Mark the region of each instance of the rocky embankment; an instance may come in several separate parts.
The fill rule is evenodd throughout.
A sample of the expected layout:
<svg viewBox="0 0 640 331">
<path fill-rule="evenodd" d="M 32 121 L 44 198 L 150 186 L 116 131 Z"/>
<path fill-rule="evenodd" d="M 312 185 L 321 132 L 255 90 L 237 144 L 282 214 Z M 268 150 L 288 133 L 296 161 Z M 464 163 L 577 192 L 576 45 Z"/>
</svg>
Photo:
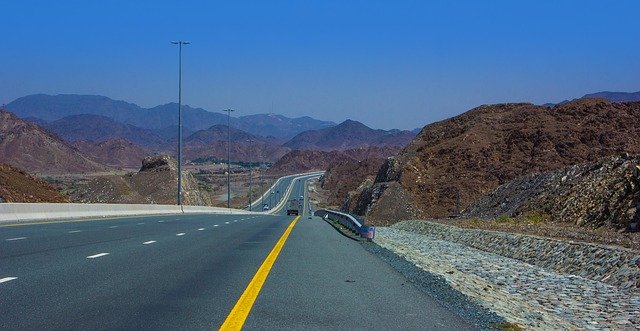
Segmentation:
<svg viewBox="0 0 640 331">
<path fill-rule="evenodd" d="M 556 240 L 526 235 L 460 228 L 424 221 L 406 221 L 387 228 L 378 228 L 375 241 L 380 245 L 396 253 L 429 273 L 440 275 L 455 289 L 476 300 L 483 306 L 512 322 L 526 328 L 562 330 L 584 329 L 593 330 L 634 330 L 640 328 L 640 252 L 617 247 Z"/>
<path fill-rule="evenodd" d="M 640 156 L 624 154 L 593 162 L 580 164 L 554 171 L 524 176 L 499 187 L 494 191 L 482 197 L 462 213 L 461 218 L 475 218 L 490 219 L 502 216 L 517 217 L 524 215 L 538 215 L 551 221 L 561 223 L 570 223 L 580 226 L 586 225 L 592 228 L 604 228 L 632 232 L 640 230 L 640 172 Z"/>
</svg>

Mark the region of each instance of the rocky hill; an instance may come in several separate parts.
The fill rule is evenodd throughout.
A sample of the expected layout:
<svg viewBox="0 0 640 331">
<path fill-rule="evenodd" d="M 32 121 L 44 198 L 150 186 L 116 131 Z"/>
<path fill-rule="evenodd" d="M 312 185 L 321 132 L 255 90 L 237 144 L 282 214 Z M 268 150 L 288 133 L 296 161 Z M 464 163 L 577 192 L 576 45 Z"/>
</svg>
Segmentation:
<svg viewBox="0 0 640 331">
<path fill-rule="evenodd" d="M 42 203 L 46 202 L 55 203 L 62 203 L 69 202 L 69 198 L 58 191 L 53 187 L 43 180 L 29 174 L 24 171 L 9 165 L 0 163 L 0 202 L 17 203 Z"/>
<path fill-rule="evenodd" d="M 150 152 L 124 139 L 114 139 L 95 143 L 86 141 L 78 141 L 73 144 L 73 146 L 85 154 L 101 163 L 115 168 L 130 167 L 135 167 L 139 166 L 143 159 L 151 154 Z"/>
<path fill-rule="evenodd" d="M 270 174 L 281 175 L 292 174 L 315 170 L 325 170 L 335 164 L 343 162 L 358 162 L 367 159 L 385 158 L 395 154 L 401 149 L 398 147 L 364 147 L 343 151 L 303 151 L 295 150 L 288 153 L 278 160 L 268 171 Z"/>
<path fill-rule="evenodd" d="M 440 218 L 454 214 L 458 206 L 463 209 L 480 197 L 492 191 L 500 185 L 527 174 L 553 170 L 625 152 L 640 153 L 640 102 L 614 103 L 601 99 L 581 99 L 551 108 L 529 104 L 502 104 L 478 107 L 462 115 L 426 126 L 416 138 L 394 159 L 387 161 L 380 169 L 373 185 L 363 188 L 353 211 L 359 214 L 365 214 L 370 222 L 381 224 L 394 223 L 400 219 L 421 218 Z"/>
<path fill-rule="evenodd" d="M 412 131 L 407 131 L 391 130 L 389 131 L 372 129 L 359 122 L 351 120 L 347 120 L 336 126 L 317 130 L 307 131 L 299 134 L 283 145 L 294 150 L 344 150 L 365 147 L 369 147 L 376 146 L 380 147 L 387 146 L 395 146 L 402 147 L 411 141 L 415 135 Z"/>
<path fill-rule="evenodd" d="M 46 124 L 45 127 L 49 130 L 68 142 L 86 141 L 95 142 L 101 142 L 116 139 L 125 139 L 138 145 L 151 149 L 157 149 L 166 144 L 166 140 L 160 134 L 148 129 L 144 129 L 128 124 L 118 122 L 106 116 L 86 114 L 68 116 L 63 118 Z"/>
<path fill-rule="evenodd" d="M 640 155 L 632 156 L 625 154 L 606 158 L 593 162 L 584 163 L 552 171 L 524 176 L 502 185 L 492 192 L 482 197 L 462 212 L 461 218 L 482 218 L 515 217 L 534 215 L 541 217 L 547 217 L 549 221 L 567 223 L 594 228 L 601 227 L 631 231 L 639 231 L 640 211 Z"/>
<path fill-rule="evenodd" d="M 357 197 L 358 188 L 363 185 L 371 185 L 378 170 L 386 160 L 386 157 L 369 157 L 359 161 L 351 160 L 339 161 L 333 164 L 329 165 L 321 182 L 321 188 L 328 191 L 328 196 L 327 203 L 331 206 L 335 206 L 341 209 L 348 210 L 352 209 L 351 205 L 354 204 Z M 388 156 L 393 156 L 390 152 Z"/>
<path fill-rule="evenodd" d="M 118 203 L 149 204 L 177 204 L 177 161 L 165 155 L 146 157 L 142 162 L 142 166 L 137 173 L 131 173 L 123 176 L 113 175 L 99 176 L 87 182 L 80 184 L 69 190 L 69 195 L 74 202 L 91 203 Z M 182 185 L 184 196 L 184 203 L 190 205 L 211 205 L 211 201 L 209 196 L 199 191 L 195 178 L 189 172 L 184 172 Z"/>
<path fill-rule="evenodd" d="M 25 170 L 31 173 L 44 173 L 49 174 L 94 172 L 107 170 L 107 167 L 94 161 L 53 134 L 34 124 L 25 121 L 6 111 L 0 110 L 0 160 Z"/>
<path fill-rule="evenodd" d="M 229 133 L 227 125 L 215 125 L 205 130 L 201 130 L 196 132 L 184 139 L 184 152 L 187 159 L 193 160 L 199 158 L 208 158 L 222 160 L 227 160 L 228 135 L 230 134 L 231 144 L 230 156 L 232 161 L 275 162 L 288 152 L 289 149 L 281 146 L 275 138 L 271 137 L 266 137 L 256 136 L 238 129 L 232 128 Z"/>
</svg>

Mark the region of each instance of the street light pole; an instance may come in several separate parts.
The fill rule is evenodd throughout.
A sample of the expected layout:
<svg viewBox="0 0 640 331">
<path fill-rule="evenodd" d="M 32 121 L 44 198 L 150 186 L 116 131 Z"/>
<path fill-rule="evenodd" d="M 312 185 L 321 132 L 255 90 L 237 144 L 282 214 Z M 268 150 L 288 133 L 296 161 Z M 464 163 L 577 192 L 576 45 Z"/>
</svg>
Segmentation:
<svg viewBox="0 0 640 331">
<path fill-rule="evenodd" d="M 228 192 L 227 197 L 227 207 L 230 208 L 230 113 L 235 110 L 231 109 L 225 109 L 224 111 L 228 113 L 228 144 L 227 153 L 228 159 L 227 180 Z"/>
<path fill-rule="evenodd" d="M 252 143 L 255 141 L 252 139 L 248 139 L 249 145 L 249 211 L 251 211 L 252 197 L 252 162 L 251 151 Z"/>
<path fill-rule="evenodd" d="M 179 91 L 178 124 L 178 134 L 179 138 L 178 149 L 178 195 L 177 199 L 178 205 L 182 206 L 183 202 L 182 191 L 182 132 L 183 127 L 182 120 L 181 100 L 182 68 L 182 63 L 181 59 L 182 49 L 182 45 L 187 45 L 191 43 L 187 41 L 173 41 L 170 43 L 179 45 Z"/>
</svg>

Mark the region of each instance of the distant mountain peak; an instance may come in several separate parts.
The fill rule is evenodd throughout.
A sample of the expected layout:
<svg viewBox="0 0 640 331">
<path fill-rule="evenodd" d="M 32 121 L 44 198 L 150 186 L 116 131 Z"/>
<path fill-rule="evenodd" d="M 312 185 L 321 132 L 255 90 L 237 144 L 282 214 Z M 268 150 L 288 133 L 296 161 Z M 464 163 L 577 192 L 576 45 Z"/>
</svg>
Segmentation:
<svg viewBox="0 0 640 331">
<path fill-rule="evenodd" d="M 89 114 L 105 116 L 115 121 L 149 130 L 160 130 L 177 125 L 178 109 L 177 103 L 172 102 L 150 108 L 143 108 L 137 105 L 123 101 L 114 100 L 104 96 L 67 94 L 56 95 L 36 94 L 19 98 L 6 105 L 6 109 L 23 118 L 35 118 L 41 121 L 52 122 L 72 115 Z M 231 117 L 221 112 L 213 112 L 200 108 L 194 108 L 188 105 L 182 105 L 183 128 L 191 132 L 206 129 L 216 124 L 225 124 L 230 120 L 231 126 L 255 135 L 266 136 L 272 136 L 282 140 L 289 139 L 300 132 L 334 126 L 334 122 L 317 120 L 307 116 L 298 118 L 291 118 L 273 113 L 249 115 L 238 117 Z"/>
</svg>

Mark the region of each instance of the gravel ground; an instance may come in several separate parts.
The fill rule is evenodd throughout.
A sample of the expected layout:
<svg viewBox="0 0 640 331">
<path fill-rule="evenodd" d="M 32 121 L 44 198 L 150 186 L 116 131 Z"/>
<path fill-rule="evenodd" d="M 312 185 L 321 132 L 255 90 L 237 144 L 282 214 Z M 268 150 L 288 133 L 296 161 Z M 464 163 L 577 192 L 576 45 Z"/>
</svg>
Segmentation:
<svg viewBox="0 0 640 331">
<path fill-rule="evenodd" d="M 375 241 L 381 246 L 389 249 L 409 263 L 434 274 L 455 290 L 462 292 L 478 304 L 495 312 L 507 320 L 527 329 L 544 330 L 638 330 L 640 325 L 640 296 L 597 281 L 586 279 L 579 276 L 559 273 L 513 259 L 433 237 L 392 228 L 377 228 Z M 440 289 L 426 281 L 424 286 Z"/>
<path fill-rule="evenodd" d="M 571 240 L 608 245 L 619 246 L 640 251 L 640 233 L 625 233 L 604 227 L 597 229 L 592 229 L 565 223 L 549 222 L 542 222 L 535 224 L 523 219 L 512 218 L 507 221 L 468 219 L 433 219 L 428 221 L 465 228 L 478 229 L 533 235 L 563 240 Z"/>
<path fill-rule="evenodd" d="M 425 293 L 434 298 L 444 306 L 451 310 L 461 317 L 466 321 L 481 330 L 495 330 L 497 325 L 503 325 L 506 321 L 494 313 L 476 303 L 473 299 L 452 288 L 443 277 L 426 271 L 418 267 L 404 258 L 389 250 L 380 246 L 374 242 L 362 242 L 363 247 L 368 251 L 374 254 L 394 268 Z"/>
</svg>

